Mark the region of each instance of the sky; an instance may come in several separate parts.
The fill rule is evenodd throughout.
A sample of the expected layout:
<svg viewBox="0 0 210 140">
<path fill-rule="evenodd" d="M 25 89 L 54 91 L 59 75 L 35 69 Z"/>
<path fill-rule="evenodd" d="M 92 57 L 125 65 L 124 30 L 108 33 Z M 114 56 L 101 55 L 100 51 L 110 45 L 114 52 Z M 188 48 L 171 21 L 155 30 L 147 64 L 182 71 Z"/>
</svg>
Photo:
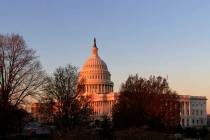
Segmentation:
<svg viewBox="0 0 210 140">
<path fill-rule="evenodd" d="M 81 68 L 84 63 L 91 53 L 91 47 L 93 43 L 93 38 L 96 37 L 100 57 L 107 63 L 108 68 L 112 75 L 112 80 L 115 85 L 115 91 L 119 90 L 121 83 L 125 81 L 129 75 L 138 73 L 141 76 L 147 78 L 151 75 L 168 77 L 170 87 L 178 93 L 184 95 L 207 96 L 210 100 L 210 7 L 210 1 L 206 0 L 199 1 L 197 0 L 89 0 L 87 1 L 81 0 L 5 0 L 0 0 L 0 34 L 14 33 L 18 33 L 23 36 L 28 46 L 34 49 L 44 68 L 50 75 L 57 67 L 71 64 Z M 210 113 L 210 102 L 208 105 L 208 113 Z"/>
</svg>

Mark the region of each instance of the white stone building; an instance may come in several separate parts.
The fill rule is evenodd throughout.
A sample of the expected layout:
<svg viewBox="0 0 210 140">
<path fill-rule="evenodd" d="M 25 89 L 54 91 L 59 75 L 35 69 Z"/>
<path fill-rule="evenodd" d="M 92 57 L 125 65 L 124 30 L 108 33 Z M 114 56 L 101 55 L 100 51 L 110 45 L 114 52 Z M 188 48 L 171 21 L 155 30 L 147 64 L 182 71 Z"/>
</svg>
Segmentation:
<svg viewBox="0 0 210 140">
<path fill-rule="evenodd" d="M 98 53 L 98 49 L 96 45 L 96 41 L 94 38 L 94 43 L 92 49 L 92 53 L 90 57 L 88 59 L 83 66 L 83 67 L 80 72 L 80 80 L 84 80 L 85 88 L 85 95 L 90 95 L 92 98 L 91 105 L 93 109 L 93 113 L 92 115 L 95 119 L 99 119 L 103 116 L 111 116 L 112 112 L 112 108 L 117 98 L 117 93 L 113 93 L 113 88 L 114 84 L 111 80 L 111 75 L 109 71 L 108 70 L 106 63 L 99 57 Z"/>
<path fill-rule="evenodd" d="M 203 96 L 194 96 L 184 95 L 180 95 L 180 123 L 182 127 L 200 127 L 207 126 L 207 98 Z"/>
</svg>

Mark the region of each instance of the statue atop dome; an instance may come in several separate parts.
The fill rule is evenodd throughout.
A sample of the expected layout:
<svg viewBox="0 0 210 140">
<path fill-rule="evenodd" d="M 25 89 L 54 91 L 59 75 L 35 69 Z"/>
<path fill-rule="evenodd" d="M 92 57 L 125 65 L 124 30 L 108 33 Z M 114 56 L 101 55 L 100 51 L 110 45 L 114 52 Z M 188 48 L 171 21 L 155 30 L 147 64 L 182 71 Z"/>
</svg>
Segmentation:
<svg viewBox="0 0 210 140">
<path fill-rule="evenodd" d="M 96 43 L 96 38 L 94 36 L 94 42 L 92 50 L 92 56 L 98 56 L 98 49 Z"/>
<path fill-rule="evenodd" d="M 98 47 L 96 45 L 96 38 L 94 36 L 94 47 Z"/>
</svg>

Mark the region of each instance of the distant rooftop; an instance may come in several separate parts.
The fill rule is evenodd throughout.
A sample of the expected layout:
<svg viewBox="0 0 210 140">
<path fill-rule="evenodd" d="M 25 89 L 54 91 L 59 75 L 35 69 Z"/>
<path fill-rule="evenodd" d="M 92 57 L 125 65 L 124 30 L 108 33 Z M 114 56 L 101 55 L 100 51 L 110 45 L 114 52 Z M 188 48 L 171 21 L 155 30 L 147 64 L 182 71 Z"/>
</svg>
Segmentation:
<svg viewBox="0 0 210 140">
<path fill-rule="evenodd" d="M 179 95 L 180 98 L 185 99 L 198 99 L 207 100 L 206 96 L 198 96 L 184 95 Z"/>
</svg>

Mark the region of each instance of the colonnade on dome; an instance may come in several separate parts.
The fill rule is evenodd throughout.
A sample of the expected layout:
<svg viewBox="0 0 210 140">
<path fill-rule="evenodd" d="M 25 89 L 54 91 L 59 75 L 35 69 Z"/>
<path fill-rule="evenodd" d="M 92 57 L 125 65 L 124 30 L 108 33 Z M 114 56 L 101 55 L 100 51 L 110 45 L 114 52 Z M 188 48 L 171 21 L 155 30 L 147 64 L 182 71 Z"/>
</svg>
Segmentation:
<svg viewBox="0 0 210 140">
<path fill-rule="evenodd" d="M 108 93 L 113 92 L 113 85 L 99 84 L 86 84 L 85 87 L 85 92 L 90 93 L 104 94 Z"/>
</svg>

